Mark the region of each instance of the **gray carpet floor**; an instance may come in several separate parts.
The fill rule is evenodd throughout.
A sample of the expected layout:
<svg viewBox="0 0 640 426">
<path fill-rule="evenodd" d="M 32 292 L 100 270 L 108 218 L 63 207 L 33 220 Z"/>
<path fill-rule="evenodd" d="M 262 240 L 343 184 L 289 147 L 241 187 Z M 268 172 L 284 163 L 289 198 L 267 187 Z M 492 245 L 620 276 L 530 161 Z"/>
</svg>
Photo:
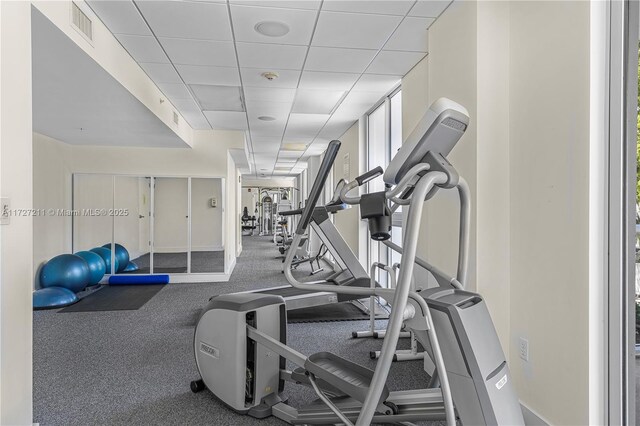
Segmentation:
<svg viewBox="0 0 640 426">
<path fill-rule="evenodd" d="M 191 256 L 191 273 L 224 273 L 224 251 L 192 251 Z M 186 273 L 188 261 L 186 252 L 179 252 L 175 253 L 154 253 L 154 273 Z M 150 273 L 150 254 L 148 253 L 132 260 L 139 267 L 138 271 L 130 272 L 133 273 L 146 274 Z"/>
<path fill-rule="evenodd" d="M 243 238 L 244 250 L 228 283 L 169 284 L 139 310 L 58 314 L 54 311 L 34 311 L 34 421 L 42 425 L 281 425 L 285 423 L 273 417 L 261 420 L 238 415 L 226 408 L 207 391 L 195 395 L 189 391 L 189 382 L 199 377 L 193 357 L 192 341 L 194 324 L 201 309 L 212 295 L 253 289 L 285 284 L 276 246 L 266 237 L 253 236 Z M 352 331 L 366 328 L 367 321 L 292 324 L 288 326 L 288 340 L 292 347 L 306 354 L 322 351 L 330 351 L 374 369 L 375 361 L 369 359 L 368 352 L 380 348 L 382 341 L 349 338 Z M 425 388 L 428 377 L 419 361 L 393 364 L 387 385 L 393 390 Z M 313 391 L 304 387 L 288 384 L 285 391 L 292 405 L 299 406 L 316 399 Z M 308 275 L 308 266 L 295 272 L 300 277 Z M 401 341 L 401 347 L 406 347 L 407 341 Z M 384 327 L 385 321 L 377 325 Z"/>
</svg>

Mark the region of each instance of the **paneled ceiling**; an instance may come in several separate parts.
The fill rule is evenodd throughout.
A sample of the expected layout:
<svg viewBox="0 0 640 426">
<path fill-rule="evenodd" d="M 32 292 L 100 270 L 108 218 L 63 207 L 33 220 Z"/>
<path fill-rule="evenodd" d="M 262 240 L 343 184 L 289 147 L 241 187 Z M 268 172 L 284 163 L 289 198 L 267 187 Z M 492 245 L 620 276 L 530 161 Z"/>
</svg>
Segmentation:
<svg viewBox="0 0 640 426">
<path fill-rule="evenodd" d="M 230 129 L 247 131 L 247 155 L 256 176 L 295 175 L 304 170 L 307 156 L 321 154 L 330 140 L 340 137 L 353 123 L 399 83 L 402 77 L 427 54 L 427 30 L 449 5 L 450 0 L 394 0 L 384 1 L 300 0 L 286 1 L 264 0 L 158 1 L 119 1 L 89 0 L 88 4 L 194 129 Z"/>
</svg>

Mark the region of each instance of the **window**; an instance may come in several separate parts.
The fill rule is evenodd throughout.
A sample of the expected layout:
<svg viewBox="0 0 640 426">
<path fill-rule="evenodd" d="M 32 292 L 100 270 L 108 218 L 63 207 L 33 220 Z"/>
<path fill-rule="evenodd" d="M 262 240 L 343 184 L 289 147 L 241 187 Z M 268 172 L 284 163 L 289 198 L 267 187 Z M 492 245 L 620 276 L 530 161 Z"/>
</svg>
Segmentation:
<svg viewBox="0 0 640 426">
<path fill-rule="evenodd" d="M 367 117 L 367 170 L 380 166 L 385 170 L 402 143 L 402 128 L 401 91 L 398 89 L 383 99 L 381 103 L 370 112 Z M 390 250 L 384 245 L 369 239 L 368 250 L 368 261 L 369 265 L 375 262 L 379 262 L 390 265 L 400 260 L 400 256 Z M 383 178 L 379 177 L 367 183 L 367 193 L 376 192 L 385 190 Z M 401 228 L 393 228 L 391 240 L 401 245 L 402 233 Z M 387 278 L 383 273 L 379 278 L 380 284 L 387 285 Z"/>
</svg>

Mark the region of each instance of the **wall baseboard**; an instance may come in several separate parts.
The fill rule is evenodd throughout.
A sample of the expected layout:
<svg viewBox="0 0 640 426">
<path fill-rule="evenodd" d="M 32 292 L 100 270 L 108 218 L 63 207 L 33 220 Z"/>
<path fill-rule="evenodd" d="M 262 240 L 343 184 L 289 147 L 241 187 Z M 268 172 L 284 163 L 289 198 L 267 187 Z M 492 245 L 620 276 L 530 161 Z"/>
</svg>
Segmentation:
<svg viewBox="0 0 640 426">
<path fill-rule="evenodd" d="M 237 262 L 237 258 L 235 257 L 233 257 L 229 264 L 226 268 L 226 272 L 225 273 L 230 277 L 235 267 Z"/>
<path fill-rule="evenodd" d="M 521 407 L 523 415 L 525 425 L 530 426 L 548 426 L 551 424 L 537 413 L 533 410 L 524 404 L 525 403 L 520 402 Z"/>
</svg>

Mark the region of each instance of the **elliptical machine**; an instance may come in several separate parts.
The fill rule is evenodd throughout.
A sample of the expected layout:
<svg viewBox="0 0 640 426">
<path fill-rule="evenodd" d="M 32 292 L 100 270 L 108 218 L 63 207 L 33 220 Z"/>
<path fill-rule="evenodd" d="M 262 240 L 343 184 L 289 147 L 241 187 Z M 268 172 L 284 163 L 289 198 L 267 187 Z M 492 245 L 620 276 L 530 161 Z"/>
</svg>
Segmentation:
<svg viewBox="0 0 640 426">
<path fill-rule="evenodd" d="M 467 128 L 468 116 L 464 108 L 444 98 L 434 103 L 393 160 L 384 176 L 385 182 L 392 186 L 383 197 L 394 205 L 409 206 L 402 247 L 395 247 L 403 255 L 396 289 L 333 286 L 319 283 L 301 283 L 294 278 L 289 267 L 285 267 L 285 274 L 294 287 L 314 291 L 320 290 L 360 296 L 380 296 L 393 302 L 379 361 L 374 371 L 327 352 L 320 352 L 307 357 L 286 345 L 286 306 L 280 296 L 251 293 L 228 294 L 212 298 L 199 319 L 194 336 L 195 357 L 202 379 L 191 383 L 193 391 L 208 389 L 236 412 L 259 418 L 273 415 L 291 424 L 341 424 L 363 426 L 373 423 L 402 423 L 425 420 L 445 420 L 448 426 L 456 425 L 456 410 L 462 425 L 520 425 L 524 423 L 507 364 L 486 306 L 480 295 L 463 290 L 459 280 L 466 276 L 466 248 L 468 244 L 468 188 L 445 158 Z M 461 219 L 464 223 L 457 277 L 450 277 L 415 256 L 424 201 L 438 189 L 458 188 L 462 202 Z M 392 392 L 385 385 L 403 322 L 413 330 L 435 365 L 431 383 L 441 385 L 419 390 Z M 292 244 L 297 244 L 308 224 L 340 145 L 340 141 L 332 141 L 329 145 Z M 320 399 L 305 407 L 293 408 L 280 397 L 286 381 L 312 387 Z M 418 293 L 411 291 L 414 262 L 419 262 L 435 275 L 441 286 Z M 374 170 L 359 177 L 343 191 L 345 201 L 355 204 L 362 203 L 362 197 L 347 197 L 348 191 L 380 175 L 381 170 Z M 373 229 L 384 233 L 386 220 L 373 220 Z M 293 371 L 286 371 L 286 359 L 299 367 Z M 286 259 L 286 266 L 290 265 L 294 254 L 291 250 Z"/>
</svg>

